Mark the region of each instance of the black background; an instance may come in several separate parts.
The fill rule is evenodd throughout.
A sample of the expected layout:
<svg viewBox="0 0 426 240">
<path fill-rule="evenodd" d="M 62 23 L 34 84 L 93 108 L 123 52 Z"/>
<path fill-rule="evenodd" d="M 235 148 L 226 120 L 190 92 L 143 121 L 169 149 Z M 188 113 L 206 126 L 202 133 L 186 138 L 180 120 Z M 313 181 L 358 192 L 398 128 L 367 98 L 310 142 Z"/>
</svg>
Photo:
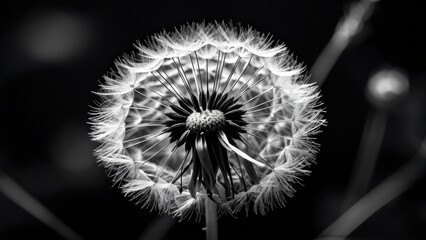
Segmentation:
<svg viewBox="0 0 426 240">
<path fill-rule="evenodd" d="M 93 93 L 102 77 L 112 67 L 115 59 L 132 51 L 134 43 L 164 29 L 169 30 L 188 22 L 232 20 L 273 35 L 275 39 L 285 43 L 298 60 L 310 68 L 332 35 L 338 20 L 349 6 L 350 1 L 252 1 L 203 1 L 188 3 L 177 1 L 169 3 L 163 1 L 111 2 L 100 1 L 63 3 L 58 1 L 37 3 L 18 1 L 0 8 L 0 168 L 85 239 L 141 239 L 159 220 L 157 213 L 141 209 L 123 196 L 118 188 L 113 186 L 91 154 L 96 144 L 89 140 L 88 112 L 95 98 Z M 404 2 L 380 1 L 363 31 L 342 54 L 321 89 L 328 125 L 318 137 L 321 149 L 310 176 L 304 178 L 303 186 L 297 186 L 296 196 L 288 200 L 287 207 L 261 216 L 222 217 L 219 222 L 219 239 L 313 239 L 340 214 L 342 201 L 354 163 L 366 117 L 372 109 L 364 95 L 365 84 L 374 71 L 385 66 L 394 66 L 404 70 L 410 81 L 410 94 L 390 115 L 383 143 L 372 182 L 373 187 L 391 174 L 411 158 L 425 133 L 426 53 L 426 19 L 423 8 L 418 4 Z M 381 209 L 350 235 L 355 239 L 426 239 L 426 199 L 423 193 L 425 181 L 423 176 L 413 188 Z M 0 239 L 63 239 L 58 234 L 31 216 L 0 192 Z M 185 221 L 178 223 L 168 217 L 161 217 L 160 232 L 164 232 L 164 239 L 204 239 L 203 222 Z M 170 229 L 165 228 L 168 222 L 173 224 Z"/>
</svg>

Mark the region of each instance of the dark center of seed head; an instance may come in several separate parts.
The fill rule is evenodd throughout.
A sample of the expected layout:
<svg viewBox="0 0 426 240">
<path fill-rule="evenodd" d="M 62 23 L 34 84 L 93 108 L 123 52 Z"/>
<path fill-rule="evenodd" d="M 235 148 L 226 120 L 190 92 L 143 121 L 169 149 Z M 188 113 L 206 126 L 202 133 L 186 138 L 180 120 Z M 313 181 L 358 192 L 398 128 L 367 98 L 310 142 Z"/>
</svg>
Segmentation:
<svg viewBox="0 0 426 240">
<path fill-rule="evenodd" d="M 188 116 L 186 122 L 186 127 L 190 130 L 197 134 L 205 133 L 209 133 L 216 132 L 222 129 L 222 128 L 225 124 L 225 118 L 224 113 L 218 110 L 204 110 L 206 111 L 199 112 L 195 112 Z"/>
</svg>

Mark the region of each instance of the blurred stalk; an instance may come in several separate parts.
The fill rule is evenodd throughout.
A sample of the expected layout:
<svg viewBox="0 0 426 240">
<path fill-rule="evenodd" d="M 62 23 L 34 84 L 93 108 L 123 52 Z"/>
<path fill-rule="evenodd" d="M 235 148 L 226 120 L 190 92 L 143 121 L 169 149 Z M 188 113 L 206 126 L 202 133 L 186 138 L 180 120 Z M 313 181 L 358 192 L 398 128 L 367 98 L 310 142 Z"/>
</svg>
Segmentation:
<svg viewBox="0 0 426 240">
<path fill-rule="evenodd" d="M 160 240 L 164 239 L 164 238 L 172 227 L 173 227 L 176 222 L 176 220 L 166 215 L 160 215 L 149 225 L 144 229 L 146 229 L 143 233 L 138 239 L 141 240 Z"/>
<path fill-rule="evenodd" d="M 426 138 L 425 136 L 413 158 L 397 171 L 381 183 L 358 201 L 321 233 L 318 239 L 344 239 L 366 220 L 381 208 L 394 199 L 412 187 L 418 178 L 422 177 L 425 173 L 426 167 Z"/>
<path fill-rule="evenodd" d="M 206 227 L 206 239 L 209 240 L 217 240 L 218 238 L 217 216 L 217 204 L 210 199 L 206 197 L 205 203 L 205 207 Z"/>
<path fill-rule="evenodd" d="M 60 235 L 65 239 L 72 240 L 79 240 L 83 239 L 75 232 L 45 207 L 36 199 L 32 196 L 10 177 L 7 174 L 0 170 L 0 192 L 2 193 L 12 201 L 31 215 L 49 227 Z"/>
<path fill-rule="evenodd" d="M 385 131 L 387 122 L 387 112 L 377 109 L 372 109 L 369 114 L 364 128 L 354 169 L 350 180 L 349 185 L 343 205 L 343 210 L 345 210 L 352 204 L 367 192 L 375 167 Z"/>
<path fill-rule="evenodd" d="M 361 32 L 365 23 L 369 18 L 374 8 L 374 3 L 379 0 L 361 0 L 358 2 L 352 4 L 349 10 L 339 21 L 333 35 L 314 63 L 310 71 L 311 77 L 311 82 L 316 82 L 319 88 L 323 84 L 326 78 L 340 56 L 349 44 L 355 35 Z"/>
<path fill-rule="evenodd" d="M 408 95 L 409 87 L 409 82 L 407 77 L 399 70 L 391 68 L 386 68 L 376 72 L 371 76 L 366 86 L 366 96 L 373 108 L 368 115 L 361 140 L 358 153 L 349 184 L 346 196 L 343 202 L 343 210 L 350 206 L 367 192 L 371 181 L 377 160 L 384 135 L 386 127 L 389 112 Z"/>
</svg>

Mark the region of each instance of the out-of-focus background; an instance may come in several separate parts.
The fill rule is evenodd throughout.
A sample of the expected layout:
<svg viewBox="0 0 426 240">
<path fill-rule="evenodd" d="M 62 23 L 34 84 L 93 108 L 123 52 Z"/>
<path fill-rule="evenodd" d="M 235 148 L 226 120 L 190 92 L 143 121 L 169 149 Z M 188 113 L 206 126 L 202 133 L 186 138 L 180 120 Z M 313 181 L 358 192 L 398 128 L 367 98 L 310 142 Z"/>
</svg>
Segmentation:
<svg viewBox="0 0 426 240">
<path fill-rule="evenodd" d="M 188 22 L 231 20 L 252 26 L 260 32 L 269 33 L 282 42 L 310 69 L 317 63 L 312 79 L 319 79 L 318 75 L 325 74 L 321 87 L 328 125 L 318 137 L 321 149 L 310 176 L 304 178 L 294 197 L 288 200 L 287 207 L 262 216 L 251 214 L 234 217 L 224 216 L 219 221 L 219 239 L 315 239 L 359 198 L 350 199 L 354 173 L 362 158 L 369 159 L 371 174 L 365 173 L 361 166 L 359 173 L 362 179 L 371 176 L 360 196 L 394 176 L 372 199 L 354 209 L 351 216 L 342 223 L 356 226 L 348 233 L 349 239 L 426 239 L 426 209 L 424 155 L 417 159 L 415 171 L 403 171 L 418 150 L 426 129 L 426 14 L 419 4 L 383 0 L 366 6 L 358 15 L 349 15 L 353 1 L 328 0 L 324 1 L 282 1 L 275 3 L 268 1 L 251 2 L 247 1 L 201 1 L 191 4 L 178 1 L 168 3 L 161 1 L 114 2 L 92 1 L 64 3 L 60 2 L 10 1 L 8 6 L 2 4 L 0 17 L 0 239 L 85 239 L 204 239 L 203 222 L 185 221 L 178 223 L 175 219 L 142 209 L 130 202 L 104 173 L 104 168 L 98 167 L 92 152 L 97 145 L 89 140 L 88 112 L 95 98 L 94 93 L 103 75 L 113 67 L 114 60 L 133 50 L 134 43 L 164 29 L 169 30 Z M 396 67 L 409 81 L 409 92 L 384 110 L 366 98 L 366 85 L 376 71 Z M 347 16 L 346 27 L 336 34 L 335 30 L 342 16 Z M 35 217 L 36 215 L 53 224 L 53 229 Z M 322 52 L 326 55 L 320 63 L 316 62 Z M 352 38 L 351 31 L 358 26 L 359 30 Z M 365 210 L 364 205 L 379 207 Z M 366 214 L 363 220 L 356 213 Z"/>
</svg>

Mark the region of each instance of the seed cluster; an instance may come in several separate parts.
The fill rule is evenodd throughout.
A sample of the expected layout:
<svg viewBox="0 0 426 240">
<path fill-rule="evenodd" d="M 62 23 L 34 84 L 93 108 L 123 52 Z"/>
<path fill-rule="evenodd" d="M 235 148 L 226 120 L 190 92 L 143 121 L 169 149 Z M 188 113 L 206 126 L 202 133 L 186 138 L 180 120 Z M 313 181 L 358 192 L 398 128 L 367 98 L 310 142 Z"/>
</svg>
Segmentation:
<svg viewBox="0 0 426 240">
<path fill-rule="evenodd" d="M 186 121 L 186 127 L 190 130 L 196 133 L 196 134 L 211 133 L 219 131 L 225 124 L 225 118 L 223 112 L 222 112 L 218 110 L 214 110 L 210 111 L 208 109 L 204 111 L 200 113 L 201 112 L 196 112 L 192 113 L 190 116 L 189 115 Z"/>
<path fill-rule="evenodd" d="M 233 180 L 227 151 L 223 144 L 225 139 L 230 144 L 234 144 L 241 139 L 241 134 L 245 133 L 244 127 L 248 124 L 242 119 L 246 111 L 241 109 L 242 105 L 238 103 L 237 99 L 227 93 L 224 94 L 214 91 L 210 94 L 202 90 L 198 98 L 193 95 L 188 98 L 183 98 L 177 101 L 179 105 L 173 105 L 170 106 L 173 111 L 164 113 L 169 119 L 163 123 L 165 127 L 164 132 L 170 133 L 170 143 L 175 144 L 175 149 L 183 145 L 186 152 L 192 152 L 191 164 L 192 168 L 191 176 L 188 185 L 188 190 L 192 197 L 195 199 L 202 185 L 208 196 L 213 199 L 213 194 L 221 198 L 214 201 L 226 201 L 234 196 Z M 244 167 L 250 172 L 249 176 L 252 182 L 258 182 L 258 177 L 255 173 L 251 163 L 243 163 Z M 216 183 L 219 172 L 222 177 L 221 182 L 224 189 L 221 193 L 218 192 Z M 189 168 L 182 168 L 172 182 L 177 181 Z"/>
</svg>

